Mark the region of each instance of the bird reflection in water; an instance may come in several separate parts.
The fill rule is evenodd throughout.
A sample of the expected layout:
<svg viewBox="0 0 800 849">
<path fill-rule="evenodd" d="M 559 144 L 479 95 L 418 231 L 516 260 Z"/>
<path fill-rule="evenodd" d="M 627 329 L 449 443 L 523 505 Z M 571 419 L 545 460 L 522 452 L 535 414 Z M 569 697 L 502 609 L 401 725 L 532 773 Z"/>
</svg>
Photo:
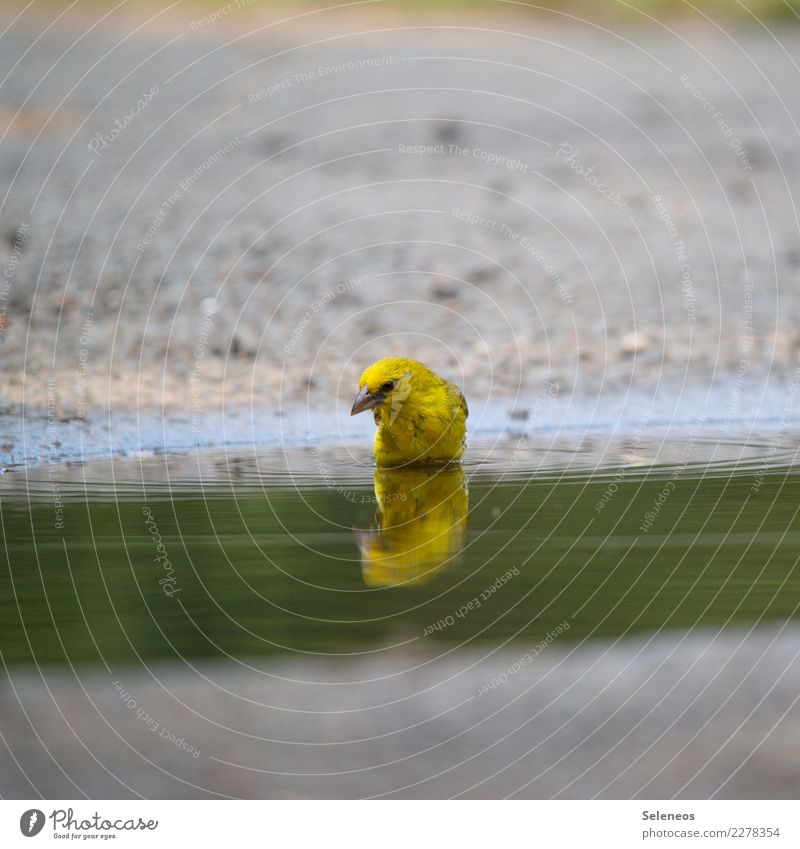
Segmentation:
<svg viewBox="0 0 800 849">
<path fill-rule="evenodd" d="M 377 507 L 376 517 L 377 527 L 355 531 L 361 557 L 363 580 L 368 587 L 380 587 L 420 584 L 431 580 L 438 572 L 455 564 L 466 539 L 468 507 L 468 491 L 463 466 L 453 465 L 434 468 L 414 467 L 375 470 L 374 485 Z"/>
</svg>

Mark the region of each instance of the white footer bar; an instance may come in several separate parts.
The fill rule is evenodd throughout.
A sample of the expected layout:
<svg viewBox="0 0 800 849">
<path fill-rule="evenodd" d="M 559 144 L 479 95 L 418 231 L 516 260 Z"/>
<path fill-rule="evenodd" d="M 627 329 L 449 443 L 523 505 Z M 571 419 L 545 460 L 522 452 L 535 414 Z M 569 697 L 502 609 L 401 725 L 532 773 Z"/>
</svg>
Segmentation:
<svg viewBox="0 0 800 849">
<path fill-rule="evenodd" d="M 221 801 L 5 801 L 0 801 L 0 846 L 35 846 L 43 843 L 157 847 L 213 846 L 234 847 L 346 847 L 350 849 L 402 849 L 539 847 L 622 849 L 635 846 L 668 847 L 727 847 L 768 849 L 800 846 L 800 804 L 793 801 Z"/>
</svg>

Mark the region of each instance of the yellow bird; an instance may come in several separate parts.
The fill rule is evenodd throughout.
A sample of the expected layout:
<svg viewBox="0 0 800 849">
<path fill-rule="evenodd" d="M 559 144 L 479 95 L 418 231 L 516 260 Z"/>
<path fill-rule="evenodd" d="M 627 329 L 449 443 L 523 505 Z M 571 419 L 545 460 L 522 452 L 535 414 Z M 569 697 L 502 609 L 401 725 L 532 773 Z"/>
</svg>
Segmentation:
<svg viewBox="0 0 800 849">
<path fill-rule="evenodd" d="M 379 360 L 364 371 L 359 380 L 359 392 L 352 407 L 351 416 L 371 408 L 378 429 L 375 436 L 374 454 L 378 466 L 402 466 L 412 464 L 457 461 L 464 454 L 468 408 L 462 392 L 453 384 L 446 381 L 420 362 L 409 359 L 392 357 Z"/>
<path fill-rule="evenodd" d="M 377 505 L 376 526 L 367 530 L 354 529 L 361 556 L 363 581 L 370 587 L 410 586 L 427 582 L 444 569 L 454 566 L 466 541 L 468 510 L 468 491 L 463 467 L 455 464 L 428 470 L 420 466 L 397 469 L 380 468 L 375 471 L 374 486 Z"/>
</svg>

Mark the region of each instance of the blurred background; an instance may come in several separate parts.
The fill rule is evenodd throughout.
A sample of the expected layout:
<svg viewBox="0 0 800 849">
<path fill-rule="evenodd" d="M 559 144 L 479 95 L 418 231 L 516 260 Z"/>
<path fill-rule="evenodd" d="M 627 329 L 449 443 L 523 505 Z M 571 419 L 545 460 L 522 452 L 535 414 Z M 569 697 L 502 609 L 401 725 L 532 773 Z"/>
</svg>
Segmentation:
<svg viewBox="0 0 800 849">
<path fill-rule="evenodd" d="M 364 797 L 705 797 L 794 796 L 800 774 L 790 752 L 798 731 L 797 460 L 800 248 L 796 188 L 800 183 L 800 3 L 785 0 L 565 3 L 478 2 L 306 4 L 197 0 L 169 4 L 36 1 L 0 10 L 0 515 L 3 532 L 0 794 L 9 797 Z M 380 477 L 371 469 L 371 421 L 348 416 L 361 370 L 388 354 L 416 357 L 463 387 L 470 404 L 470 448 L 460 474 Z"/>
<path fill-rule="evenodd" d="M 3 61 L 2 228 L 6 235 L 3 402 L 53 407 L 59 417 L 80 417 L 89 409 L 199 409 L 208 420 L 227 405 L 311 405 L 325 413 L 349 397 L 360 370 L 380 355 L 411 352 L 465 386 L 476 400 L 536 395 L 550 378 L 566 393 L 591 398 L 663 385 L 671 393 L 737 378 L 742 392 L 790 377 L 797 360 L 797 218 L 792 188 L 797 184 L 795 18 L 788 4 L 713 4 L 694 13 L 682 4 L 603 4 L 586 20 L 570 7 L 534 10 L 510 3 L 431 8 L 378 3 L 340 9 L 180 3 L 164 11 L 126 2 L 118 7 L 33 5 L 9 23 Z"/>
</svg>

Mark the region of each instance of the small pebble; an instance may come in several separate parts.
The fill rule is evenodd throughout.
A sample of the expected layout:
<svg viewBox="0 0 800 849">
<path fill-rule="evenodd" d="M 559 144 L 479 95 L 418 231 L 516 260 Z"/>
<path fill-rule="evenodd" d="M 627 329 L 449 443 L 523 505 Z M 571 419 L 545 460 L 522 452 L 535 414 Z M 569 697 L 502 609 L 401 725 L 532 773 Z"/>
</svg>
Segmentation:
<svg viewBox="0 0 800 849">
<path fill-rule="evenodd" d="M 620 348 L 622 353 L 629 356 L 640 353 L 646 350 L 649 344 L 647 339 L 643 334 L 636 332 L 630 332 L 622 336 L 620 340 Z"/>
<path fill-rule="evenodd" d="M 216 314 L 218 307 L 218 301 L 213 297 L 208 296 L 203 298 L 200 302 L 200 311 L 204 314 L 210 316 Z"/>
</svg>

